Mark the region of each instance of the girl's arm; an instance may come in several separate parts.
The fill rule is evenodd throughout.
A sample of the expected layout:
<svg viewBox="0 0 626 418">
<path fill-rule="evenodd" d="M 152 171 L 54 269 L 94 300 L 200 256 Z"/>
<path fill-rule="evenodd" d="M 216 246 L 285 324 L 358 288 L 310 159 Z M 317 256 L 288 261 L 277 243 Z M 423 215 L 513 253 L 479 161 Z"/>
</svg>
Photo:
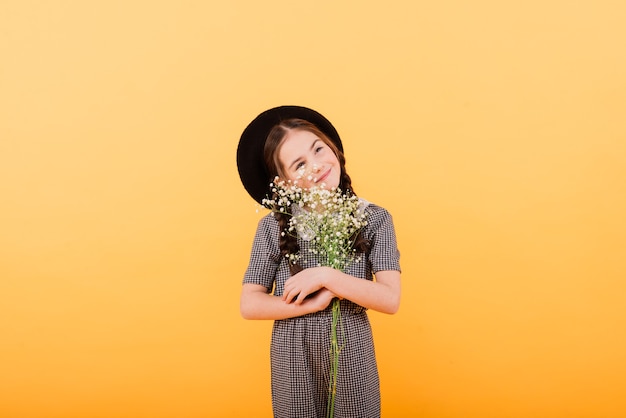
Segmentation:
<svg viewBox="0 0 626 418">
<path fill-rule="evenodd" d="M 306 296 L 323 288 L 327 289 L 338 297 L 347 299 L 366 308 L 389 314 L 395 314 L 399 308 L 401 291 L 400 280 L 400 272 L 393 270 L 380 271 L 375 274 L 375 281 L 360 279 L 329 267 L 316 267 L 303 270 L 286 281 L 282 299 L 291 305 L 300 306 L 307 300 Z"/>
<path fill-rule="evenodd" d="M 270 319 L 274 320 L 295 317 L 319 311 L 325 309 L 330 303 L 335 296 L 329 289 L 322 289 L 314 295 L 297 304 L 286 303 L 282 297 L 269 294 L 264 286 L 256 284 L 247 283 L 243 285 L 240 301 L 240 307 L 241 315 L 246 319 Z"/>
</svg>

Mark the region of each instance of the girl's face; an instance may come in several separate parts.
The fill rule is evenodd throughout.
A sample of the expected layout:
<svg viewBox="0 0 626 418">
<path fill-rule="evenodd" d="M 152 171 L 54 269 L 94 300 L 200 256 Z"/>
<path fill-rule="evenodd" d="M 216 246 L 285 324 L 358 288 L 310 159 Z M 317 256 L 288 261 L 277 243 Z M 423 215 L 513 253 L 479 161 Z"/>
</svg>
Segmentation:
<svg viewBox="0 0 626 418">
<path fill-rule="evenodd" d="M 339 186 L 341 175 L 340 163 L 331 148 L 320 138 L 313 133 L 305 130 L 295 129 L 288 132 L 279 148 L 278 159 L 282 167 L 286 180 L 297 181 L 299 186 L 307 188 L 324 184 L 326 189 L 332 189 Z"/>
</svg>

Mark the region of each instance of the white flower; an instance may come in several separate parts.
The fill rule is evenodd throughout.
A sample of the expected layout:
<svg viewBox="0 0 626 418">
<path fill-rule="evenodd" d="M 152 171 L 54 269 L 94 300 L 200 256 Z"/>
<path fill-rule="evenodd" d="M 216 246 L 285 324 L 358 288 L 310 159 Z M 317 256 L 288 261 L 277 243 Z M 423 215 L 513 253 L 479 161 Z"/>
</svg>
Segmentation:
<svg viewBox="0 0 626 418">
<path fill-rule="evenodd" d="M 339 188 L 327 189 L 323 183 L 320 187 L 305 189 L 298 186 L 297 182 L 286 182 L 276 178 L 272 184 L 273 198 L 263 199 L 262 204 L 273 211 L 282 213 L 290 216 L 288 224 L 283 233 L 298 237 L 303 240 L 312 242 L 311 253 L 316 254 L 321 264 L 343 270 L 348 264 L 357 258 L 356 252 L 352 247 L 355 236 L 367 224 L 364 210 L 368 203 L 351 194 L 343 194 Z M 297 263 L 298 255 L 289 258 L 290 262 Z"/>
</svg>

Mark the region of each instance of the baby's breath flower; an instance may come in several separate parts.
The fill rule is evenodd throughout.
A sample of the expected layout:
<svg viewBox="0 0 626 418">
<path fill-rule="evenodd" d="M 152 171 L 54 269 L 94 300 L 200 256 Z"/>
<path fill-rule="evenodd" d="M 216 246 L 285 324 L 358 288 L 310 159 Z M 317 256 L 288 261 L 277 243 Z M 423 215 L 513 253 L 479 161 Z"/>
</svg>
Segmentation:
<svg viewBox="0 0 626 418">
<path fill-rule="evenodd" d="M 314 187 L 307 189 L 301 188 L 297 182 L 284 181 L 277 178 L 270 185 L 273 196 L 262 200 L 262 205 L 270 210 L 288 215 L 289 221 L 286 230 L 282 232 L 283 236 L 288 234 L 313 243 L 310 252 L 318 256 L 321 264 L 342 270 L 346 268 L 349 263 L 357 259 L 356 252 L 352 247 L 356 234 L 367 225 L 365 214 L 358 198 L 350 194 L 344 194 L 339 188 L 327 189 L 323 183 L 321 187 Z M 288 254 L 290 262 L 297 262 L 298 254 Z"/>
</svg>

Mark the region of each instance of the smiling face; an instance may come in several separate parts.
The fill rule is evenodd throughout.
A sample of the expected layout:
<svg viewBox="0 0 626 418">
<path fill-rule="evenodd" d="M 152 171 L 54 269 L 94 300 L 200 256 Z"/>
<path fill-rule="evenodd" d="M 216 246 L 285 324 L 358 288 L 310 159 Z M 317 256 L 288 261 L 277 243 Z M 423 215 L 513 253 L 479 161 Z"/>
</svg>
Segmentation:
<svg viewBox="0 0 626 418">
<path fill-rule="evenodd" d="M 302 188 L 309 188 L 315 186 L 321 187 L 323 183 L 325 188 L 330 189 L 339 187 L 341 176 L 341 169 L 339 161 L 332 149 L 319 137 L 312 132 L 300 129 L 290 129 L 283 139 L 278 152 L 278 161 L 281 167 L 282 175 L 287 180 L 296 181 Z"/>
</svg>

